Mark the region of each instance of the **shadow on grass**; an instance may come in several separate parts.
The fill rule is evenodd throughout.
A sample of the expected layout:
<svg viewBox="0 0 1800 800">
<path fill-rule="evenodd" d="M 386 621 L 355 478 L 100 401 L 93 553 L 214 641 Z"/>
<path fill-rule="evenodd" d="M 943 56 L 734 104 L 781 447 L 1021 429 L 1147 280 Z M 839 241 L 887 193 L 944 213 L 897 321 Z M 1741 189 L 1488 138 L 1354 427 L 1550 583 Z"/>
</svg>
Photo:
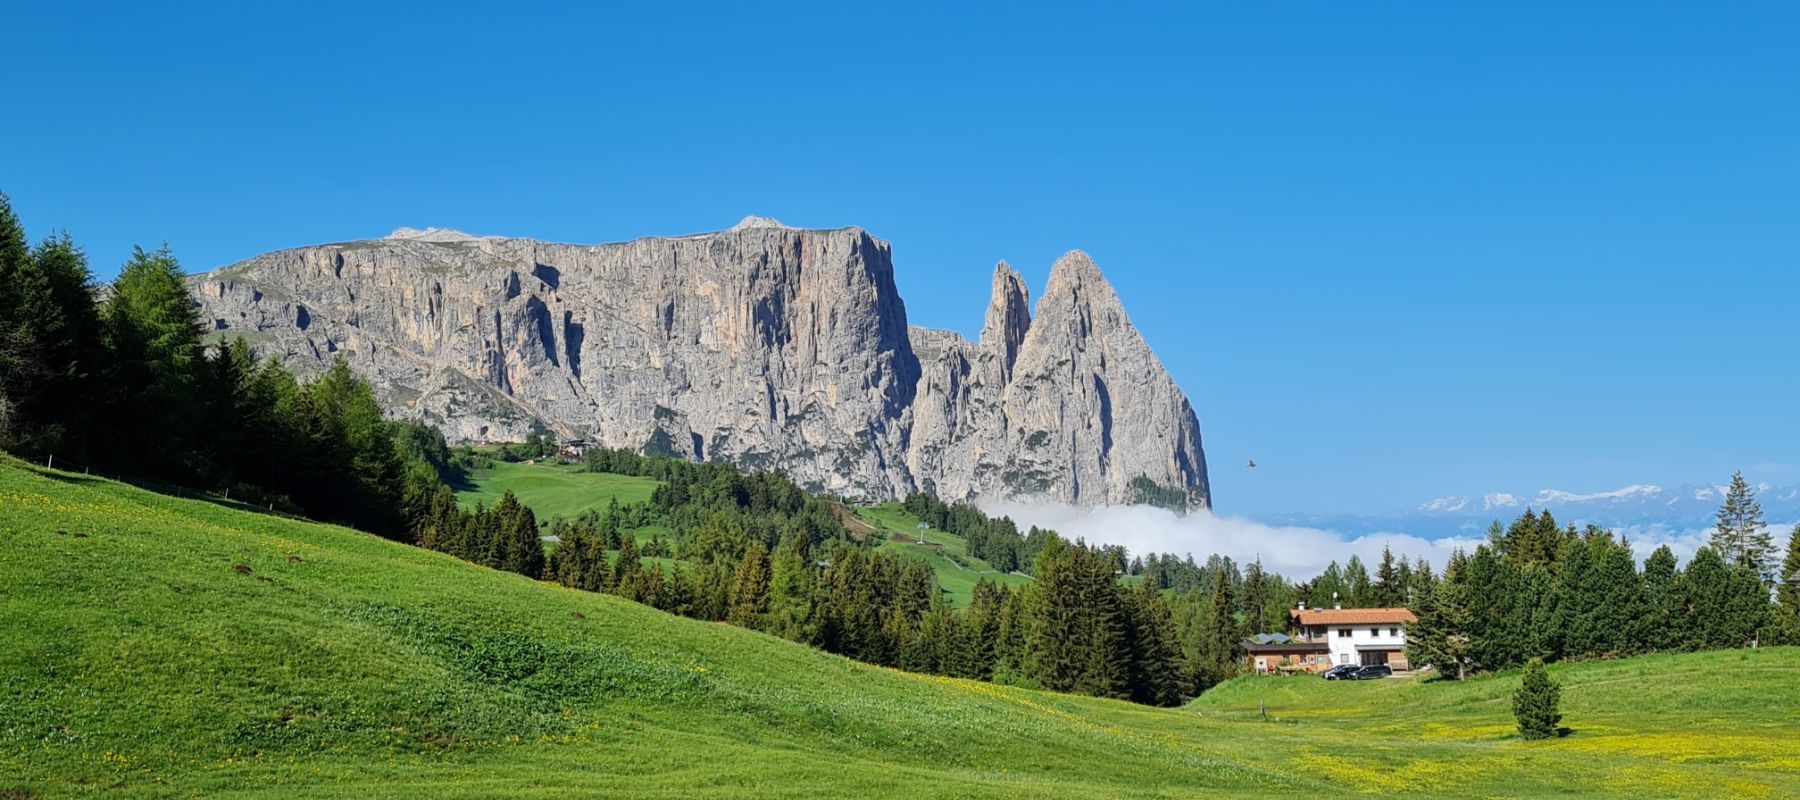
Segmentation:
<svg viewBox="0 0 1800 800">
<path fill-rule="evenodd" d="M 225 508 L 292 520 L 307 520 L 306 517 L 266 506 L 248 503 L 218 495 L 149 479 L 126 476 L 108 477 L 91 474 L 81 474 L 45 468 L 40 465 L 29 467 L 34 473 L 47 478 L 72 485 L 93 486 L 109 483 L 119 483 L 171 498 L 203 501 Z M 8 800 L 4 794 L 0 794 L 0 800 Z"/>
</svg>

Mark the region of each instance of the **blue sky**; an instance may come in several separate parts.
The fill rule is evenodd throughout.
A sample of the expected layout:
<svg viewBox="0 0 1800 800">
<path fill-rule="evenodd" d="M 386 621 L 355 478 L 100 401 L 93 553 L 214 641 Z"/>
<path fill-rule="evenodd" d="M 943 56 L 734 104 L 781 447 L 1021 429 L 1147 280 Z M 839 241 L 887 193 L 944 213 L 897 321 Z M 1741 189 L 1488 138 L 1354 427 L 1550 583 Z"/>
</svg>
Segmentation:
<svg viewBox="0 0 1800 800">
<path fill-rule="evenodd" d="M 1800 291 L 1800 8 L 1792 4 L 1195 4 L 1079 10 L 1035 3 L 982 9 L 922 5 L 895 12 L 745 3 L 666 10 L 509 4 L 504 12 L 447 4 L 414 5 L 263 2 L 224 12 L 40 3 L 9 7 L 8 45 L 0 50 L 0 179 L 34 236 L 66 227 L 108 277 L 134 244 L 168 241 L 191 270 L 211 268 L 278 247 L 373 236 L 406 224 L 589 243 L 724 227 L 751 212 L 810 227 L 862 226 L 893 243 L 900 286 L 915 324 L 977 330 L 995 261 L 1006 258 L 1040 290 L 1054 257 L 1073 247 L 1092 253 L 1200 414 L 1219 508 L 1232 513 L 1384 510 L 1444 495 L 1723 480 L 1735 467 L 1770 483 L 1800 482 L 1796 368 Z"/>
</svg>

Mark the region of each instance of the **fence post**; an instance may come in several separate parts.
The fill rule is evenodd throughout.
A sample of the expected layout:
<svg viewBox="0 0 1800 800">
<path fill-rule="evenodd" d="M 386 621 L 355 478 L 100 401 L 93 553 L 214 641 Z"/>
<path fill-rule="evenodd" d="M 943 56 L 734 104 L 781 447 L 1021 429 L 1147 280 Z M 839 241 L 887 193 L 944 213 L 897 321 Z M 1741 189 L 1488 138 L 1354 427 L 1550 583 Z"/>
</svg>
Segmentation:
<svg viewBox="0 0 1800 800">
<path fill-rule="evenodd" d="M 54 469 L 53 464 L 54 458 L 53 453 L 47 457 L 46 468 L 49 469 Z"/>
</svg>

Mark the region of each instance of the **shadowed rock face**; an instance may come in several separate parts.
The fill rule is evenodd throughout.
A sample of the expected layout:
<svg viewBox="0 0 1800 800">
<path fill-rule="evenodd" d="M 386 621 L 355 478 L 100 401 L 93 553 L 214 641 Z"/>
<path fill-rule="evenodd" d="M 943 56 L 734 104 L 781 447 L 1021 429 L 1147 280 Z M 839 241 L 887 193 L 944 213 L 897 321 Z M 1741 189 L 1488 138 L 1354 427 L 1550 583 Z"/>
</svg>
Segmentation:
<svg viewBox="0 0 1800 800">
<path fill-rule="evenodd" d="M 949 332 L 910 328 L 894 283 L 889 246 L 859 229 L 799 230 L 755 217 L 726 232 L 589 247 L 406 228 L 385 239 L 282 250 L 188 279 L 206 320 L 220 335 L 246 337 L 259 355 L 278 358 L 300 374 L 316 373 L 340 355 L 371 383 L 392 414 L 440 426 L 452 442 L 521 440 L 535 424 L 607 445 L 784 471 L 804 485 L 856 499 L 882 499 L 925 488 L 948 499 L 1041 498 L 1081 504 L 1133 501 L 1133 478 L 1188 490 L 1190 506 L 1210 503 L 1198 425 L 1186 399 L 1127 320 L 1113 291 L 1086 256 L 1075 252 L 1059 261 L 1033 321 L 1023 280 L 1003 263 L 995 272 L 993 299 L 978 343 Z"/>
</svg>

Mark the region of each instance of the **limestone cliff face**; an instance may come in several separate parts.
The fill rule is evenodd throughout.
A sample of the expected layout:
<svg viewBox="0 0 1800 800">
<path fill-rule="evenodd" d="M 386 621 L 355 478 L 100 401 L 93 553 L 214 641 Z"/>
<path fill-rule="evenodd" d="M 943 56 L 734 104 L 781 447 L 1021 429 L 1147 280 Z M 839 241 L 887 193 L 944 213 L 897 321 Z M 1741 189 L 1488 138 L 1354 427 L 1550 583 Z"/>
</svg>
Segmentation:
<svg viewBox="0 0 1800 800">
<path fill-rule="evenodd" d="M 895 286 L 889 246 L 859 229 L 802 231 L 753 217 L 727 232 L 587 247 L 405 228 L 385 239 L 283 250 L 189 279 L 203 316 L 219 335 L 246 337 L 260 355 L 277 357 L 302 374 L 319 371 L 340 355 L 369 380 L 392 414 L 439 425 L 453 442 L 520 440 L 534 425 L 620 447 L 785 471 L 804 485 L 856 499 L 888 498 L 924 487 L 950 499 L 1021 496 L 1087 504 L 1134 501 L 1133 480 L 1188 490 L 1191 506 L 1209 503 L 1199 432 L 1192 410 L 1120 310 L 1117 299 L 1087 257 L 1074 253 L 1059 262 L 1033 322 L 1023 280 L 1003 263 L 995 274 L 993 302 L 978 343 L 949 332 L 910 328 Z"/>
</svg>

